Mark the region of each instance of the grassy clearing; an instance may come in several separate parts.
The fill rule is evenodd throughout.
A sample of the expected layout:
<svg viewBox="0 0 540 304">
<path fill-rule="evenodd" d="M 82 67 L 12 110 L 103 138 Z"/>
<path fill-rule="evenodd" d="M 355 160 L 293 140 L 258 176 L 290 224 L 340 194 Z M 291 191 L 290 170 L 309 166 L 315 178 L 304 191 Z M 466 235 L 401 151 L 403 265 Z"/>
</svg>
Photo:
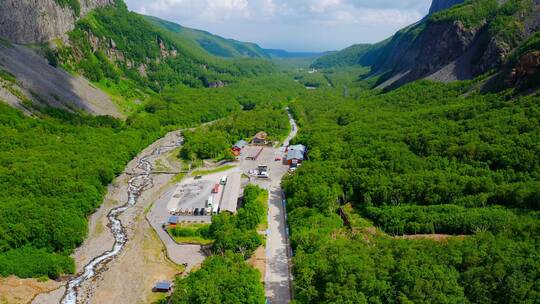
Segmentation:
<svg viewBox="0 0 540 304">
<path fill-rule="evenodd" d="M 177 183 L 181 181 L 186 175 L 186 173 L 180 173 L 176 175 L 172 180 L 173 183 Z"/>
<path fill-rule="evenodd" d="M 351 227 L 355 229 L 373 227 L 373 223 L 360 215 L 353 207 L 352 204 L 348 203 L 342 207 L 342 209 L 349 219 L 351 223 Z"/>
<path fill-rule="evenodd" d="M 268 209 L 268 201 L 269 195 L 267 191 L 263 191 L 257 198 L 258 203 L 264 206 L 264 210 L 267 211 Z M 268 229 L 268 217 L 266 214 L 263 219 L 261 223 L 257 226 L 257 231 L 264 231 Z"/>
<path fill-rule="evenodd" d="M 107 79 L 103 79 L 98 82 L 91 82 L 97 87 L 108 94 L 116 105 L 118 106 L 121 113 L 128 115 L 136 112 L 142 109 L 144 103 L 152 94 L 153 92 L 143 91 L 136 87 L 131 81 L 122 79 L 120 81 L 116 82 Z"/>
<path fill-rule="evenodd" d="M 203 245 L 208 245 L 213 243 L 213 240 L 209 238 L 209 230 L 210 224 L 202 224 L 182 224 L 176 227 L 171 227 L 167 229 L 170 236 L 178 243 L 185 243 Z"/>
<path fill-rule="evenodd" d="M 191 173 L 192 176 L 203 175 L 207 175 L 216 173 L 226 171 L 235 167 L 235 165 L 226 165 L 214 169 L 206 170 L 196 170 Z"/>
</svg>

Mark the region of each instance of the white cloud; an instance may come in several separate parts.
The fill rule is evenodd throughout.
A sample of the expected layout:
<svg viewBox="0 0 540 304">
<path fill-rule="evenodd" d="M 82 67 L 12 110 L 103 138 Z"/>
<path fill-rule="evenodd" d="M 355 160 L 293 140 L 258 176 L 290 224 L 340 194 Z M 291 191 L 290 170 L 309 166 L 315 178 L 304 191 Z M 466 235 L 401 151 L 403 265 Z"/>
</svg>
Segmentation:
<svg viewBox="0 0 540 304">
<path fill-rule="evenodd" d="M 418 20 L 427 13 L 431 0 L 153 0 L 125 0 L 131 9 L 141 13 L 152 15 L 173 21 L 183 25 L 199 28 L 232 38 L 260 43 L 264 46 L 295 49 L 318 50 L 337 49 L 354 43 L 367 42 L 375 42 L 386 38 L 397 30 Z"/>
<path fill-rule="evenodd" d="M 321 13 L 325 12 L 328 8 L 337 6 L 342 2 L 339 0 L 316 0 L 318 1 L 313 1 L 314 3 L 310 5 L 310 10 L 317 13 Z"/>
</svg>

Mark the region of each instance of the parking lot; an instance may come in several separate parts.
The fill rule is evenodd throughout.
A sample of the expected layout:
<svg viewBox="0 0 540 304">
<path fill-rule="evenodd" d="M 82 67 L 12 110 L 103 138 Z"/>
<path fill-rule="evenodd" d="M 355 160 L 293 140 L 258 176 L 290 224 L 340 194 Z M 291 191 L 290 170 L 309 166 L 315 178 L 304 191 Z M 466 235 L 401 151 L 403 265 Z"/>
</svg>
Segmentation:
<svg viewBox="0 0 540 304">
<path fill-rule="evenodd" d="M 191 182 L 178 184 L 167 205 L 167 209 L 171 215 L 179 215 L 184 221 L 205 220 L 210 220 L 210 214 L 206 214 L 205 211 L 209 197 L 212 196 L 214 201 L 219 198 L 215 195 L 211 193 L 216 181 L 204 179 L 200 180 L 192 180 Z M 200 218 L 200 216 L 204 216 L 207 218 Z"/>
</svg>

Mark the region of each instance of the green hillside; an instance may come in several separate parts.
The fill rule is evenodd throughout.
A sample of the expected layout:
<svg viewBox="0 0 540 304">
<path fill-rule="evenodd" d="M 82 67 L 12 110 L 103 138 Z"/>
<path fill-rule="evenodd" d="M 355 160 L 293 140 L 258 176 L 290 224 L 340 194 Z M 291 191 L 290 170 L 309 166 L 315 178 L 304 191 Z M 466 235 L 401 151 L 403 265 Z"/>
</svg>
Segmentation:
<svg viewBox="0 0 540 304">
<path fill-rule="evenodd" d="M 364 56 L 377 47 L 370 44 L 358 44 L 349 47 L 340 51 L 330 53 L 320 57 L 314 62 L 311 66 L 318 69 L 323 68 L 344 67 L 358 65 L 369 66 L 371 63 L 364 59 Z"/>
<path fill-rule="evenodd" d="M 209 54 L 195 45 L 193 41 L 167 29 L 155 25 L 142 16 L 129 11 L 123 2 L 118 1 L 116 5 L 97 9 L 78 21 L 75 29 L 69 33 L 69 44 L 58 43 L 55 51 L 48 50 L 50 62 L 73 72 L 80 73 L 92 81 L 98 83 L 103 89 L 128 99 L 140 99 L 146 96 L 163 91 L 167 87 L 182 85 L 193 87 L 206 87 L 218 82 L 225 84 L 232 83 L 243 77 L 249 77 L 273 72 L 275 68 L 273 64 L 265 60 L 249 58 L 240 58 L 224 59 Z"/>
<path fill-rule="evenodd" d="M 172 22 L 155 17 L 149 16 L 144 16 L 144 18 L 153 24 L 170 32 L 175 34 L 178 39 L 183 39 L 187 42 L 191 42 L 192 46 L 198 46 L 210 54 L 220 57 L 231 58 L 241 58 L 245 57 L 250 58 L 260 58 L 269 59 L 270 57 L 265 51 L 256 44 L 252 43 L 242 42 L 232 39 L 227 39 L 210 33 L 205 31 L 185 27 Z"/>
</svg>

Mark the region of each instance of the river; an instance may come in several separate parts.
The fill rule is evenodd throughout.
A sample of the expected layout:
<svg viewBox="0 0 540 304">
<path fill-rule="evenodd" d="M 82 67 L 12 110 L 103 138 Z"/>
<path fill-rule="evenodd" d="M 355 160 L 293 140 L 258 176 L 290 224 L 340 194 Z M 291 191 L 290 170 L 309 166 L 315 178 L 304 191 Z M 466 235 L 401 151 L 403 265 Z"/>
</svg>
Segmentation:
<svg viewBox="0 0 540 304">
<path fill-rule="evenodd" d="M 183 139 L 180 137 L 173 145 L 159 146 L 153 150 L 150 154 L 140 157 L 135 168 L 141 171 L 128 180 L 128 197 L 126 203 L 111 210 L 107 216 L 109 222 L 108 226 L 114 238 L 114 244 L 111 250 L 105 251 L 100 255 L 95 257 L 84 267 L 83 271 L 73 278 L 68 281 L 66 285 L 66 290 L 61 300 L 61 304 L 75 304 L 79 302 L 86 302 L 78 297 L 78 291 L 82 284 L 92 279 L 102 270 L 106 263 L 118 256 L 128 241 L 125 228 L 122 222 L 119 218 L 124 212 L 137 204 L 138 199 L 143 191 L 152 187 L 153 183 L 152 171 L 153 169 L 151 159 L 181 146 Z"/>
</svg>

